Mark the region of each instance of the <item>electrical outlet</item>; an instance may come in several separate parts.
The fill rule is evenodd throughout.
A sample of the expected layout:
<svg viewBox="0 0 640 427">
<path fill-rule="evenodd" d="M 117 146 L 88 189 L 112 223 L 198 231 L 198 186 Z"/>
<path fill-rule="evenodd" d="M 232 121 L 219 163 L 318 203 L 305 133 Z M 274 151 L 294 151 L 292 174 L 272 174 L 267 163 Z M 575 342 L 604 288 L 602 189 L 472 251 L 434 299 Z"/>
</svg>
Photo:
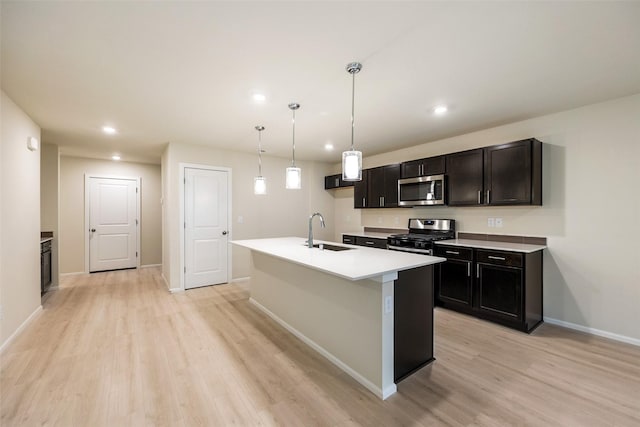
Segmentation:
<svg viewBox="0 0 640 427">
<path fill-rule="evenodd" d="M 377 219 L 378 224 L 382 224 L 383 223 L 383 219 L 380 215 Z"/>
<path fill-rule="evenodd" d="M 385 296 L 385 305 L 384 310 L 385 314 L 388 314 L 392 312 L 393 310 L 393 300 L 391 296 L 387 296 L 386 298 Z"/>
<path fill-rule="evenodd" d="M 495 218 L 495 227 L 501 228 L 502 226 L 503 228 L 503 219 L 501 218 Z"/>
<path fill-rule="evenodd" d="M 397 224 L 395 225 L 399 224 L 399 217 L 394 217 L 394 224 Z"/>
<path fill-rule="evenodd" d="M 488 227 L 495 227 L 495 219 L 493 218 L 488 218 L 488 222 L 487 223 Z"/>
</svg>

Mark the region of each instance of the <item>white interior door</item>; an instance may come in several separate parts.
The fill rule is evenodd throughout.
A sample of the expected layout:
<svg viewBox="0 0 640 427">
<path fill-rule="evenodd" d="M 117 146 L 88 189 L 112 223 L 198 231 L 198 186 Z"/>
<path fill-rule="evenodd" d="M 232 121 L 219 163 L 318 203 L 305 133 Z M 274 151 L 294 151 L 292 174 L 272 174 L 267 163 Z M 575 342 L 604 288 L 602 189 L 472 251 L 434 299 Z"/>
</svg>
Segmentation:
<svg viewBox="0 0 640 427">
<path fill-rule="evenodd" d="M 137 267 L 137 233 L 138 229 L 137 218 L 138 214 L 137 199 L 137 179 L 118 179 L 89 177 L 89 186 L 89 271 L 93 272 L 118 269 L 133 268 Z"/>
<path fill-rule="evenodd" d="M 227 186 L 228 176 L 226 171 L 222 171 L 191 168 L 185 168 L 185 210 L 184 214 L 185 222 L 185 289 L 224 283 L 228 282 L 228 191 Z"/>
</svg>

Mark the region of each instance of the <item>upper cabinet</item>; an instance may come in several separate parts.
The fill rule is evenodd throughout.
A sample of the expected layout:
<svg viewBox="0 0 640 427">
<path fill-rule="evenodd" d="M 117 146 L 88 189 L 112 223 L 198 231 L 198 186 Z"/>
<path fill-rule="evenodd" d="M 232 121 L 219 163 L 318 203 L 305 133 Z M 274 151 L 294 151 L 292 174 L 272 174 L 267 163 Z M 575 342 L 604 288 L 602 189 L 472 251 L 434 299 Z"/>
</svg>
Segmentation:
<svg viewBox="0 0 640 427">
<path fill-rule="evenodd" d="M 400 165 L 400 178 L 410 178 L 422 176 L 440 175 L 445 173 L 445 156 L 438 156 L 427 158 L 405 162 Z"/>
<path fill-rule="evenodd" d="M 479 205 L 484 203 L 483 194 L 483 149 L 477 149 L 451 154 L 446 156 L 448 204 L 460 206 Z"/>
<path fill-rule="evenodd" d="M 393 164 L 364 170 L 363 169 L 362 180 L 355 183 L 354 188 L 354 208 L 383 208 L 398 207 L 398 195 L 397 182 L 400 176 L 400 164 Z"/>
<path fill-rule="evenodd" d="M 542 166 L 541 162 L 542 152 L 542 143 L 534 138 L 473 150 L 450 154 L 446 156 L 446 166 L 448 181 L 448 204 L 452 206 L 493 205 L 542 205 Z"/>
<path fill-rule="evenodd" d="M 324 186 L 325 190 L 330 189 L 353 186 L 354 185 L 354 181 L 344 181 L 342 178 L 342 174 L 334 174 L 336 175 L 325 176 L 325 184 Z"/>
</svg>

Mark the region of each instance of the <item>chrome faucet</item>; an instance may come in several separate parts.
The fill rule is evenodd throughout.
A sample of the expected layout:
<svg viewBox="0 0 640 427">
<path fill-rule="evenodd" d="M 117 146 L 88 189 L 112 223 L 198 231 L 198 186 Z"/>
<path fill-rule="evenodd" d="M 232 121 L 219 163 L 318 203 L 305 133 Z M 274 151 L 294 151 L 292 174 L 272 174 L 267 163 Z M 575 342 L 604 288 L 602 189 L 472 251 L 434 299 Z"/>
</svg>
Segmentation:
<svg viewBox="0 0 640 427">
<path fill-rule="evenodd" d="M 312 225 L 312 221 L 315 216 L 319 216 L 321 225 L 321 227 L 325 228 L 325 222 L 323 217 L 321 213 L 317 212 L 312 214 L 309 218 L 309 225 L 308 242 L 308 246 L 309 248 L 313 248 L 313 238 Z"/>
</svg>

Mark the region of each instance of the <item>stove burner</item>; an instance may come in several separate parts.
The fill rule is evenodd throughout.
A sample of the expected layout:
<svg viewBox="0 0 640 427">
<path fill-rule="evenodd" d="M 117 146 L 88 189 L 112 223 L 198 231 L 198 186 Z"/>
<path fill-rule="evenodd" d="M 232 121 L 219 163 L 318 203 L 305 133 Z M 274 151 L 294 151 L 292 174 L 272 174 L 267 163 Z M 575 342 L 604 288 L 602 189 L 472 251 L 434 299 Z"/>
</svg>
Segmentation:
<svg viewBox="0 0 640 427">
<path fill-rule="evenodd" d="M 455 222 L 451 220 L 409 219 L 409 234 L 400 234 L 389 236 L 387 240 L 387 244 L 390 249 L 403 250 L 430 254 L 433 247 L 433 242 L 435 241 L 455 238 Z"/>
</svg>

